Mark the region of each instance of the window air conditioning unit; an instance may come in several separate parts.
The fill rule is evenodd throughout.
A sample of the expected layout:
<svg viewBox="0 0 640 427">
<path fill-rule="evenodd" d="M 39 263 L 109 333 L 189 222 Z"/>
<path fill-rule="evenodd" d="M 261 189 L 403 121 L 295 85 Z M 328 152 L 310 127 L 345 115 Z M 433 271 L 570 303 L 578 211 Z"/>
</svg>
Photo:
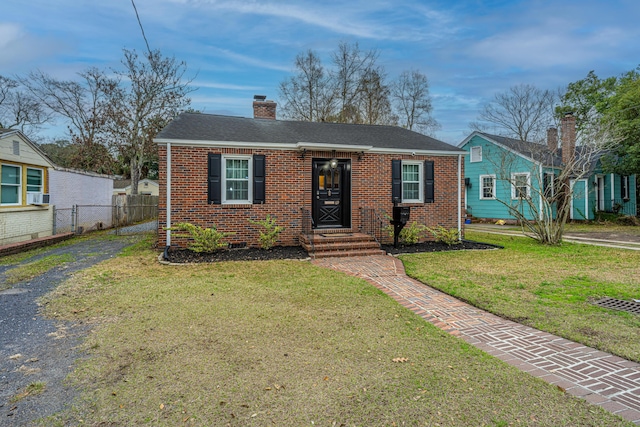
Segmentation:
<svg viewBox="0 0 640 427">
<path fill-rule="evenodd" d="M 50 195 L 49 194 L 45 194 L 38 192 L 27 192 L 27 204 L 34 205 L 44 205 L 49 204 L 50 199 Z"/>
</svg>

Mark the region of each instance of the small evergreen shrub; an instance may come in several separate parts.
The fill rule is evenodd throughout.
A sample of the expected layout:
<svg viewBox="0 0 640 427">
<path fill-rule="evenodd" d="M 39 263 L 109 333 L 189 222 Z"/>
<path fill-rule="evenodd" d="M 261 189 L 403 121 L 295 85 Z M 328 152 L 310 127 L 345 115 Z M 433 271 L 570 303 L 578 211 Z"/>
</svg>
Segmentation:
<svg viewBox="0 0 640 427">
<path fill-rule="evenodd" d="M 435 241 L 447 244 L 449 246 L 461 243 L 459 231 L 455 228 L 447 229 L 441 226 L 438 226 L 433 228 L 426 228 L 426 231 L 430 232 L 434 237 Z"/>
<path fill-rule="evenodd" d="M 205 228 L 185 222 L 175 224 L 173 227 L 167 228 L 170 230 L 180 231 L 186 233 L 177 233 L 175 237 L 190 237 L 193 241 L 188 246 L 189 249 L 195 252 L 202 253 L 211 253 L 226 247 L 229 245 L 222 240 L 235 233 L 230 233 L 220 232 L 213 226 L 210 228 Z"/>
<path fill-rule="evenodd" d="M 424 235 L 427 228 L 425 225 L 419 224 L 415 221 L 410 224 L 406 225 L 401 231 L 399 235 L 399 241 L 403 244 L 408 245 L 412 245 L 417 244 Z M 382 229 L 392 238 L 394 238 L 394 225 L 388 225 Z"/>
<path fill-rule="evenodd" d="M 280 234 L 285 228 L 276 224 L 276 219 L 272 217 L 268 214 L 265 219 L 260 221 L 248 220 L 251 224 L 258 225 L 262 227 L 262 229 L 259 233 L 259 239 L 261 248 L 266 250 L 270 249 L 274 246 L 278 239 Z"/>
</svg>

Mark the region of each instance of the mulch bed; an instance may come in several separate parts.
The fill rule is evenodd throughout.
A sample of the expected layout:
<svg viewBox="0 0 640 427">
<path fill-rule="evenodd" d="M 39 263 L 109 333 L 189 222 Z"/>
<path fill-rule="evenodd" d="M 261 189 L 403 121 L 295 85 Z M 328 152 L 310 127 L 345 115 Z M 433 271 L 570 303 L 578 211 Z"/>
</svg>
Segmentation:
<svg viewBox="0 0 640 427">
<path fill-rule="evenodd" d="M 278 246 L 267 250 L 256 248 L 228 249 L 212 253 L 197 253 L 187 249 L 177 248 L 171 248 L 166 254 L 166 261 L 173 263 L 187 263 L 231 261 L 275 260 L 290 259 L 306 259 L 310 256 L 302 247 L 296 246 Z M 413 245 L 399 245 L 397 249 L 390 245 L 382 245 L 381 248 L 386 252 L 394 255 L 406 253 L 435 252 L 439 251 L 462 250 L 475 250 L 494 249 L 499 247 L 491 244 L 469 241 L 466 240 L 459 244 L 450 246 L 443 243 L 433 242 L 426 242 Z"/>
</svg>

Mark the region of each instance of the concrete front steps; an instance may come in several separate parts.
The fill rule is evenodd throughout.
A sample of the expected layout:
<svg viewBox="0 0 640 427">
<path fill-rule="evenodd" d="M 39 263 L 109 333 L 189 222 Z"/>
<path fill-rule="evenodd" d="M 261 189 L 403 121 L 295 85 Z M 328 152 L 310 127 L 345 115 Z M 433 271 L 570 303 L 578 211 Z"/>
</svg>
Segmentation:
<svg viewBox="0 0 640 427">
<path fill-rule="evenodd" d="M 362 256 L 385 254 L 373 237 L 363 233 L 353 232 L 349 230 L 338 229 L 336 230 L 314 230 L 312 234 L 306 235 L 301 235 L 300 240 L 301 245 L 309 254 L 312 259 L 316 259 L 332 257 L 339 257 Z"/>
</svg>

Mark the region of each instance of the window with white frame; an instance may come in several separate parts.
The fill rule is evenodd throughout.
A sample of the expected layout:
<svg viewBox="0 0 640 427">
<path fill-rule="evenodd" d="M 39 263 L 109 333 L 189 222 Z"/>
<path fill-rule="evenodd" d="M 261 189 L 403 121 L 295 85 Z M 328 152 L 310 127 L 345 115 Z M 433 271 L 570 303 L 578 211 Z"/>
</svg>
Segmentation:
<svg viewBox="0 0 640 427">
<path fill-rule="evenodd" d="M 481 162 L 482 160 L 482 146 L 474 146 L 476 147 L 471 147 L 470 154 L 470 162 Z"/>
<path fill-rule="evenodd" d="M 422 203 L 423 199 L 423 162 L 408 162 L 402 161 L 402 201 L 408 203 Z"/>
<path fill-rule="evenodd" d="M 530 173 L 516 173 L 511 175 L 511 179 L 512 187 L 511 185 L 512 193 L 512 199 L 516 199 L 527 198 L 530 196 L 529 190 L 530 184 Z"/>
<path fill-rule="evenodd" d="M 496 179 L 495 175 L 482 175 L 479 177 L 480 181 L 480 199 L 496 199 L 496 187 L 495 185 Z"/>
<path fill-rule="evenodd" d="M 20 205 L 22 192 L 21 188 L 22 182 L 22 170 L 20 166 L 4 164 L 0 165 L 1 171 L 0 170 L 1 180 L 0 203 L 2 205 Z"/>
<path fill-rule="evenodd" d="M 629 200 L 630 198 L 629 185 L 629 176 L 622 176 L 621 179 L 621 196 L 623 200 Z"/>
<path fill-rule="evenodd" d="M 543 176 L 543 191 L 544 197 L 548 199 L 552 198 L 555 194 L 555 176 L 553 172 L 545 172 Z"/>
<path fill-rule="evenodd" d="M 222 166 L 223 188 L 223 203 L 252 203 L 252 188 L 251 184 L 252 167 L 251 156 L 223 156 Z"/>
<path fill-rule="evenodd" d="M 43 170 L 36 168 L 27 168 L 27 183 L 26 181 L 27 188 L 27 192 L 34 192 L 43 193 Z"/>
</svg>

